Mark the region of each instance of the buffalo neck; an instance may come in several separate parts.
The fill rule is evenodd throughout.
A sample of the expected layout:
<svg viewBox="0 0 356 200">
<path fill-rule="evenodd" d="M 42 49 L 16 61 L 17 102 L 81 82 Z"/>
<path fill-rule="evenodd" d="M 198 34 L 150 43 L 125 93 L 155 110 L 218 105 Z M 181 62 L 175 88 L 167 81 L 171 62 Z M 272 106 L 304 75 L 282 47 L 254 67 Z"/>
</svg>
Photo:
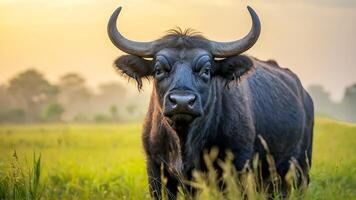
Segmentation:
<svg viewBox="0 0 356 200">
<path fill-rule="evenodd" d="M 219 129 L 221 109 L 221 93 L 219 93 L 220 87 L 219 81 L 213 79 L 210 89 L 210 93 L 205 106 L 204 107 L 204 115 L 190 126 L 189 130 L 185 134 L 185 138 L 181 145 L 182 146 L 183 160 L 186 162 L 183 164 L 190 168 L 194 167 L 199 168 L 199 166 L 203 150 L 210 144 L 212 144 L 215 139 L 219 133 Z"/>
</svg>

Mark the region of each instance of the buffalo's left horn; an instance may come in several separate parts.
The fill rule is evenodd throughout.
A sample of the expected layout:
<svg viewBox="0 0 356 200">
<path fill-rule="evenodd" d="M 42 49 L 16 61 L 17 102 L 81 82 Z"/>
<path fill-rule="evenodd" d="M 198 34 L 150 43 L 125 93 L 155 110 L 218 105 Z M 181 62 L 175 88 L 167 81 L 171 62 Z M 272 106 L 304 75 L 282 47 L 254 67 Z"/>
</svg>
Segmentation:
<svg viewBox="0 0 356 200">
<path fill-rule="evenodd" d="M 220 42 L 210 41 L 211 47 L 212 48 L 211 52 L 215 57 L 219 57 L 222 58 L 237 55 L 242 53 L 246 51 L 254 45 L 257 41 L 259 37 L 261 29 L 260 21 L 256 13 L 252 8 L 248 6 L 247 8 L 251 16 L 252 20 L 252 27 L 249 33 L 243 38 L 239 40 L 230 42 Z"/>
<path fill-rule="evenodd" d="M 109 20 L 107 29 L 109 37 L 114 45 L 121 50 L 129 54 L 135 55 L 143 57 L 152 57 L 154 54 L 153 49 L 154 51 L 155 41 L 151 42 L 138 42 L 127 39 L 119 32 L 116 25 L 118 16 L 119 15 L 122 8 L 120 7 L 114 11 Z"/>
</svg>

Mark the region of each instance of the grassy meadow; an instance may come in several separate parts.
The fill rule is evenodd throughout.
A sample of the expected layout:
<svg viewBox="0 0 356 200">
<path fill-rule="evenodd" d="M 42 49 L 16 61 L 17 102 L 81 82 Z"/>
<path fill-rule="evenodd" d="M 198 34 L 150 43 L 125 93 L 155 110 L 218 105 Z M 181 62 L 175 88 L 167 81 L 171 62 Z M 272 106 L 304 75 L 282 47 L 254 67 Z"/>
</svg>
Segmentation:
<svg viewBox="0 0 356 200">
<path fill-rule="evenodd" d="M 25 197 L 29 199 L 135 199 L 149 199 L 144 157 L 140 135 L 141 125 L 137 124 L 119 125 L 68 125 L 60 124 L 58 125 L 25 125 L 21 126 L 9 125 L 0 126 L 0 199 L 21 199 Z M 305 199 L 356 199 L 356 125 L 348 124 L 325 119 L 317 119 L 314 136 L 314 144 L 311 175 L 311 182 L 305 195 Z"/>
</svg>

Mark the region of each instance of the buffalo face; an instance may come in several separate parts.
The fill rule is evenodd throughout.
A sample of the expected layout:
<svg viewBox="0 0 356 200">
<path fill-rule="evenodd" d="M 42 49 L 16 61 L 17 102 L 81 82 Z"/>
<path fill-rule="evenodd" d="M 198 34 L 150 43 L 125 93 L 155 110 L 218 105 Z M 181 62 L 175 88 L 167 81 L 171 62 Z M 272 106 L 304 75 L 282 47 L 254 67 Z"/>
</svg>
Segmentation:
<svg viewBox="0 0 356 200">
<path fill-rule="evenodd" d="M 203 115 L 203 108 L 204 108 L 209 95 L 209 88 L 211 80 L 212 60 L 211 56 L 207 51 L 200 49 L 191 49 L 187 50 L 173 49 L 163 49 L 156 54 L 154 67 L 155 87 L 161 103 L 164 116 L 168 117 L 173 121 L 183 121 L 190 122 L 196 118 Z"/>
<path fill-rule="evenodd" d="M 257 15 L 249 6 L 248 9 L 252 17 L 253 25 L 249 33 L 242 39 L 230 42 L 217 42 L 209 40 L 198 34 L 189 31 L 174 30 L 169 34 L 157 40 L 149 42 L 140 42 L 132 41 L 122 36 L 118 30 L 116 24 L 116 20 L 122 8 L 117 8 L 109 20 L 108 29 L 108 33 L 111 40 L 116 47 L 131 55 L 125 55 L 120 57 L 115 61 L 115 65 L 120 72 L 136 80 L 140 89 L 142 86 L 142 78 L 154 78 L 154 95 L 159 105 L 159 111 L 169 122 L 176 123 L 184 122 L 183 124 L 188 125 L 196 119 L 205 115 L 205 111 L 209 103 L 209 99 L 213 98 L 211 93 L 213 85 L 215 79 L 225 79 L 227 83 L 234 79 L 238 79 L 244 74 L 254 67 L 251 60 L 247 57 L 238 55 L 252 47 L 257 40 L 260 33 L 260 23 Z"/>
<path fill-rule="evenodd" d="M 237 79 L 244 75 L 253 68 L 252 60 L 245 56 L 233 56 L 228 58 L 216 60 L 212 56 L 208 51 L 200 48 L 188 49 L 167 48 L 158 51 L 153 60 L 148 60 L 140 57 L 129 55 L 125 55 L 118 58 L 115 62 L 116 67 L 124 74 L 136 80 L 139 86 L 142 84 L 141 78 L 145 77 L 154 79 L 154 90 L 163 115 L 170 121 L 176 123 L 183 122 L 187 124 L 204 115 L 204 111 L 208 105 L 210 97 L 212 97 L 211 88 L 215 79 L 225 79 L 227 84 L 232 80 Z"/>
</svg>

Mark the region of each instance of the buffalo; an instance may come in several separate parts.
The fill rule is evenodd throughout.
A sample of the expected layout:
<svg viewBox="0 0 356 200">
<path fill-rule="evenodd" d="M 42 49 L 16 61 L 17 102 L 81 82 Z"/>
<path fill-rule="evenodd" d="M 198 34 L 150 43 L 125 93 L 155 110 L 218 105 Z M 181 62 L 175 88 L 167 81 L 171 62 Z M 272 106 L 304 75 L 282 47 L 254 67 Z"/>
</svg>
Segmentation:
<svg viewBox="0 0 356 200">
<path fill-rule="evenodd" d="M 255 154 L 259 154 L 262 164 L 262 177 L 268 177 L 268 166 L 266 162 L 266 149 L 263 145 L 263 141 L 268 145 L 268 149 L 275 161 L 275 168 L 281 177 L 285 176 L 293 159 L 297 162 L 302 174 L 299 178 L 306 177 L 309 182 L 309 170 L 311 165 L 314 116 L 313 101 L 295 74 L 288 69 L 280 67 L 274 60 L 262 61 L 253 57 L 241 54 L 253 46 L 258 40 L 261 30 L 260 20 L 256 13 L 251 7 L 247 7 L 252 19 L 252 27 L 249 33 L 241 39 L 229 42 L 219 42 L 210 40 L 190 29 L 184 31 L 180 29 L 170 30 L 168 34 L 161 38 L 148 42 L 138 42 L 127 39 L 119 31 L 116 25 L 121 6 L 112 13 L 108 23 L 108 35 L 114 45 L 122 51 L 128 54 L 119 57 L 114 63 L 115 68 L 123 75 L 136 80 L 139 90 L 142 86 L 142 79 L 153 79 L 153 87 L 142 133 L 142 139 L 145 152 L 150 193 L 155 198 L 160 199 L 162 187 L 161 174 L 166 177 L 165 187 L 173 199 L 177 193 L 177 187 L 181 184 L 177 173 L 191 181 L 193 170 L 207 170 L 203 157 L 204 152 L 216 147 L 220 149 L 217 159 L 224 159 L 226 155 L 225 150 L 232 152 L 234 158 L 232 163 L 237 170 L 241 170 L 249 164 Z M 281 188 L 288 188 L 282 178 Z"/>
</svg>

